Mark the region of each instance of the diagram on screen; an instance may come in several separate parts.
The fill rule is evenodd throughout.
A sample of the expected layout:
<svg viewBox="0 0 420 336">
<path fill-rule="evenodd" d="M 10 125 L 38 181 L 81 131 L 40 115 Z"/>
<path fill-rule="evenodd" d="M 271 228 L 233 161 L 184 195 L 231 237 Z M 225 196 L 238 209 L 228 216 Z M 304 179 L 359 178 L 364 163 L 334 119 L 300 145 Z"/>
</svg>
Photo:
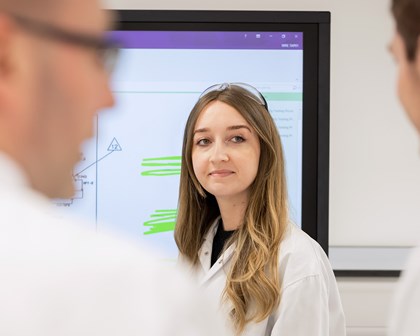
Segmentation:
<svg viewBox="0 0 420 336">
<path fill-rule="evenodd" d="M 97 154 L 97 149 L 98 145 L 96 141 L 92 141 L 92 144 L 86 148 L 86 152 L 82 153 L 82 159 L 76 167 L 73 174 L 75 193 L 74 191 L 74 196 L 68 199 L 58 199 L 53 202 L 60 208 L 71 208 L 70 212 L 76 212 L 77 214 L 96 222 L 97 212 L 97 180 L 98 174 L 97 167 L 99 163 L 104 160 L 106 161 L 108 157 L 115 153 L 121 152 L 122 148 L 117 139 L 113 137 L 106 149 L 106 154 L 99 157 Z"/>
</svg>

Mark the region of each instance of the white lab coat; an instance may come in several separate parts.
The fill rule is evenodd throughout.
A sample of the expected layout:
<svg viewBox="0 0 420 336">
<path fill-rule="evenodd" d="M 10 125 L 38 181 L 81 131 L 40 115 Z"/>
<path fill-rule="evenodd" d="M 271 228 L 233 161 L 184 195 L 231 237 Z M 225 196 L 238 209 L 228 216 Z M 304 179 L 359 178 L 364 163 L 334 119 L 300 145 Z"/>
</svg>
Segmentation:
<svg viewBox="0 0 420 336">
<path fill-rule="evenodd" d="M 30 189 L 22 171 L 17 165 L 0 152 L 0 336 L 90 336 L 94 335 L 109 336 L 137 336 L 142 335 L 169 336 L 223 335 L 217 319 L 188 280 L 173 270 L 158 268 L 151 254 L 112 238 L 89 232 L 74 222 L 61 222 L 51 217 L 54 211 L 48 199 Z"/>
<path fill-rule="evenodd" d="M 257 323 L 252 322 L 247 325 L 242 336 L 342 336 L 346 334 L 344 315 L 335 278 L 326 255 L 319 244 L 298 228 L 291 223 L 281 244 L 279 264 L 279 271 L 282 289 L 279 307 L 267 318 L 261 322 Z M 228 318 L 228 314 L 231 309 L 231 303 L 221 303 L 222 292 L 225 286 L 228 272 L 231 266 L 235 244 L 231 245 L 210 269 L 213 238 L 217 230 L 217 219 L 210 229 L 199 252 L 200 265 L 189 268 L 200 284 L 205 289 L 214 306 L 220 306 L 221 312 L 226 318 L 225 324 L 227 333 L 234 334 L 232 325 Z M 184 258 L 180 257 L 180 265 L 188 264 Z"/>
<path fill-rule="evenodd" d="M 416 336 L 420 335 L 420 251 L 420 246 L 417 246 L 411 254 L 407 264 L 399 282 L 393 302 L 391 305 L 391 314 L 388 332 L 388 336 Z"/>
</svg>

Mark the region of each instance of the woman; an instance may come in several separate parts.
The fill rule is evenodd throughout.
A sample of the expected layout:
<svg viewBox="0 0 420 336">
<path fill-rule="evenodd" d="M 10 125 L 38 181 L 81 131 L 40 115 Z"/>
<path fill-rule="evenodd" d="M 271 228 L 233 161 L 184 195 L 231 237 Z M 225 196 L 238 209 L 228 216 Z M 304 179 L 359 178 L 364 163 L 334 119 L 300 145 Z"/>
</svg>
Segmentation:
<svg viewBox="0 0 420 336">
<path fill-rule="evenodd" d="M 344 317 L 336 284 L 328 259 L 319 245 L 302 231 L 289 222 L 283 154 L 279 135 L 264 98 L 255 88 L 243 83 L 225 84 L 214 85 L 204 91 L 189 115 L 184 134 L 178 216 L 175 231 L 175 237 L 180 253 L 181 262 L 186 263 L 226 316 L 227 334 L 246 335 L 340 336 L 345 334 Z"/>
</svg>

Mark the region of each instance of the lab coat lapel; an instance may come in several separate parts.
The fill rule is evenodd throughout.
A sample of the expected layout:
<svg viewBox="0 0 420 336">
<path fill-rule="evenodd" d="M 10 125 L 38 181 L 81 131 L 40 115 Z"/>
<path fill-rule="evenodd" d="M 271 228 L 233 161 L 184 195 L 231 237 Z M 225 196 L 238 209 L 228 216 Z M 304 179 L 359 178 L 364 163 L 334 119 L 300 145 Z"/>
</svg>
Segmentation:
<svg viewBox="0 0 420 336">
<path fill-rule="evenodd" d="M 212 277 L 220 271 L 223 267 L 231 258 L 233 254 L 235 247 L 235 243 L 232 244 L 219 258 L 211 268 L 211 257 L 213 241 L 215 235 L 217 230 L 218 218 L 208 231 L 203 244 L 199 252 L 199 258 L 203 273 L 200 281 L 200 285 L 204 284 Z"/>
<path fill-rule="evenodd" d="M 203 273 L 207 273 L 209 271 L 211 263 L 211 256 L 212 246 L 214 235 L 215 234 L 211 232 L 209 232 L 214 230 L 211 228 L 205 239 L 201 248 L 199 252 L 199 258 Z"/>
<path fill-rule="evenodd" d="M 228 270 L 223 268 L 229 261 L 232 257 L 235 247 L 235 243 L 233 243 L 220 257 L 214 264 L 210 269 L 209 268 L 200 282 L 200 285 L 204 285 L 207 281 L 211 280 L 211 278 L 219 272 L 228 272 Z M 210 266 L 210 261 L 209 264 Z"/>
</svg>

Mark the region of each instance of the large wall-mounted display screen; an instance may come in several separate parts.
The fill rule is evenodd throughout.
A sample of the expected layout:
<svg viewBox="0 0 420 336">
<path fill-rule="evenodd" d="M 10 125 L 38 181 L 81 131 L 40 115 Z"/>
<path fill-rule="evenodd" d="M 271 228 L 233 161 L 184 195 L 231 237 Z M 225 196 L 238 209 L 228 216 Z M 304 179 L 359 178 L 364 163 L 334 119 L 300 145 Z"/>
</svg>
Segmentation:
<svg viewBox="0 0 420 336">
<path fill-rule="evenodd" d="M 83 159 L 73 173 L 77 191 L 73 199 L 56 201 L 63 210 L 91 219 L 93 229 L 114 231 L 131 239 L 151 245 L 169 259 L 176 259 L 177 251 L 173 238 L 173 229 L 176 221 L 183 130 L 189 113 L 203 90 L 216 83 L 245 82 L 257 88 L 265 97 L 280 134 L 285 153 L 290 213 L 293 221 L 326 247 L 328 227 L 328 201 L 328 137 L 320 133 L 328 130 L 328 77 L 323 85 L 321 76 L 328 76 L 329 64 L 320 66 L 320 48 L 329 55 L 329 22 L 322 23 L 328 26 L 323 46 L 318 22 L 300 23 L 298 13 L 283 13 L 273 17 L 276 12 L 214 12 L 122 11 L 119 29 L 108 33 L 110 37 L 120 42 L 122 47 L 118 64 L 112 79 L 112 87 L 116 101 L 115 107 L 101 113 L 97 116 L 96 137 L 83 146 Z M 294 22 L 285 22 L 288 14 L 290 20 L 296 15 Z M 223 23 L 219 14 L 224 13 Z M 327 169 L 320 174 L 321 167 Z"/>
</svg>

